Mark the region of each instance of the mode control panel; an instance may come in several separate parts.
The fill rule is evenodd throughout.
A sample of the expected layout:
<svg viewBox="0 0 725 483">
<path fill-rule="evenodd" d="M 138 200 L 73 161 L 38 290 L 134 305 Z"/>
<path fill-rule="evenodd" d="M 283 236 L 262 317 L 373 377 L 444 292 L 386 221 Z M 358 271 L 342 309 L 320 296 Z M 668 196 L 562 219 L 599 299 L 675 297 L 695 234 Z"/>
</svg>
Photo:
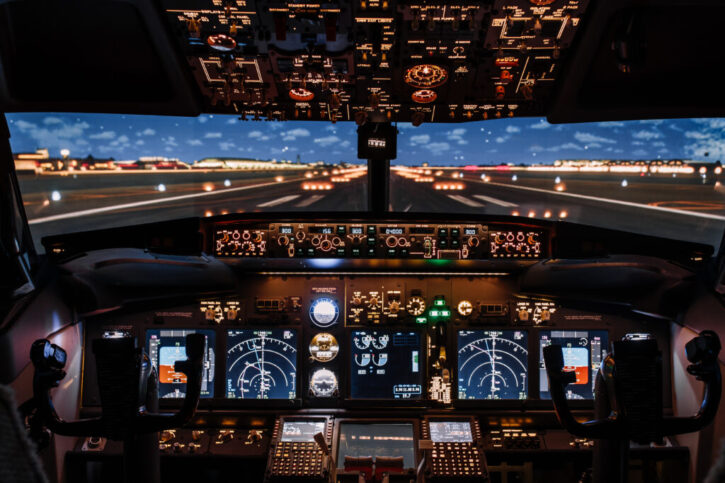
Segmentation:
<svg viewBox="0 0 725 483">
<path fill-rule="evenodd" d="M 534 260 L 544 258 L 548 252 L 548 238 L 546 230 L 537 227 L 523 226 L 493 226 L 477 223 L 442 224 L 436 223 L 316 223 L 289 222 L 264 224 L 220 223 L 213 227 L 213 253 L 219 257 L 248 258 L 262 257 L 275 258 L 423 259 L 460 260 L 505 259 Z"/>
</svg>

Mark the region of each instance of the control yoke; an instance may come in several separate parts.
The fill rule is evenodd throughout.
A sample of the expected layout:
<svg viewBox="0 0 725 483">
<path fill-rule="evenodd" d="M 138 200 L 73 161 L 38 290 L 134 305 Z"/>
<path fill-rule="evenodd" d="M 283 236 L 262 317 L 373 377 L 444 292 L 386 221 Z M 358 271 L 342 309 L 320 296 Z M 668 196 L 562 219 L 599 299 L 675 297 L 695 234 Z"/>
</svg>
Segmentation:
<svg viewBox="0 0 725 483">
<path fill-rule="evenodd" d="M 58 386 L 65 375 L 66 352 L 60 347 L 42 338 L 33 343 L 30 354 L 35 370 L 33 385 L 36 424 L 46 427 L 54 433 L 67 436 L 94 436 L 120 440 L 182 426 L 192 419 L 200 399 L 205 339 L 203 334 L 188 334 L 186 338 L 186 360 L 174 362 L 174 370 L 187 376 L 186 392 L 182 406 L 178 412 L 165 414 L 151 412 L 156 410 L 157 402 L 157 376 L 147 356 L 136 346 L 135 339 L 129 338 L 99 339 L 93 341 L 93 351 L 96 358 L 98 382 L 102 405 L 101 417 L 72 421 L 63 421 L 56 412 L 50 394 L 51 389 Z"/>
<path fill-rule="evenodd" d="M 662 363 L 656 340 L 645 336 L 629 337 L 612 343 L 612 351 L 602 363 L 595 385 L 595 411 L 601 418 L 585 422 L 578 422 L 571 413 L 566 396 L 565 387 L 576 380 L 573 371 L 564 371 L 564 360 L 561 345 L 547 345 L 543 350 L 550 391 L 558 419 L 567 431 L 578 437 L 594 439 L 627 439 L 643 444 L 661 441 L 664 436 L 700 431 L 714 420 L 721 397 L 721 374 L 718 360 L 721 344 L 717 334 L 712 331 L 704 331 L 685 345 L 685 351 L 689 364 L 687 371 L 705 384 L 704 397 L 699 411 L 693 417 L 664 417 L 662 411 Z M 607 406 L 607 411 L 601 413 L 596 407 Z"/>
</svg>

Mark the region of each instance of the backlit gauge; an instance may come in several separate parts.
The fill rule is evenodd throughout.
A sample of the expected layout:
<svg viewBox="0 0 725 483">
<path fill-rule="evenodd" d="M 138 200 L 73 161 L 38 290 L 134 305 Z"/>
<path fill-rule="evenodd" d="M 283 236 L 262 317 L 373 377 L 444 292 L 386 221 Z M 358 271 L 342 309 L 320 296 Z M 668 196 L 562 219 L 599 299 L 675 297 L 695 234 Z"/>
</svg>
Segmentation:
<svg viewBox="0 0 725 483">
<path fill-rule="evenodd" d="M 317 333 L 312 339 L 309 346 L 310 356 L 315 360 L 319 362 L 327 362 L 333 360 L 337 355 L 339 351 L 339 346 L 337 340 L 332 334 L 326 333 Z"/>
<path fill-rule="evenodd" d="M 379 350 L 383 349 L 388 346 L 389 340 L 390 338 L 388 334 L 383 334 L 376 338 L 372 337 L 372 344 L 374 348 Z"/>
<path fill-rule="evenodd" d="M 471 302 L 467 300 L 462 300 L 458 303 L 457 308 L 457 310 L 460 315 L 464 317 L 470 316 L 473 311 L 473 306 Z"/>
<path fill-rule="evenodd" d="M 357 335 L 353 337 L 353 342 L 355 346 L 359 349 L 367 349 L 371 345 L 373 338 L 368 334 L 361 335 L 361 336 Z"/>
<path fill-rule="evenodd" d="M 332 397 L 338 392 L 338 383 L 336 375 L 333 371 L 326 369 L 319 369 L 314 372 L 310 380 L 310 392 L 316 397 L 324 398 L 325 397 Z"/>
<path fill-rule="evenodd" d="M 426 306 L 425 300 L 419 296 L 414 296 L 409 298 L 406 305 L 406 309 L 408 313 L 414 316 L 419 316 L 423 314 L 425 310 Z"/>
<path fill-rule="evenodd" d="M 208 37 L 207 40 L 208 45 L 215 50 L 223 52 L 228 52 L 232 50 L 236 47 L 237 43 L 233 38 L 228 36 L 224 34 L 216 34 Z"/>
<path fill-rule="evenodd" d="M 420 64 L 407 69 L 404 80 L 409 85 L 415 88 L 422 89 L 430 89 L 444 84 L 447 80 L 447 72 L 444 68 L 430 64 Z"/>
<path fill-rule="evenodd" d="M 543 6 L 552 4 L 556 0 L 530 0 L 530 3 L 537 6 Z"/>
<path fill-rule="evenodd" d="M 334 325 L 337 321 L 339 314 L 339 309 L 336 301 L 330 298 L 319 298 L 314 301 L 309 310 L 310 318 L 314 325 L 324 328 Z"/>
<path fill-rule="evenodd" d="M 422 89 L 416 91 L 412 93 L 411 97 L 413 101 L 417 103 L 424 104 L 430 103 L 435 101 L 437 97 L 437 93 L 435 91 L 428 89 Z"/>
<path fill-rule="evenodd" d="M 305 102 L 313 100 L 315 96 L 313 92 L 303 88 L 294 88 L 289 91 L 289 97 L 294 100 L 300 102 Z"/>
<path fill-rule="evenodd" d="M 381 308 L 381 298 L 376 294 L 370 294 L 367 306 L 368 310 L 375 311 L 379 311 Z"/>
</svg>

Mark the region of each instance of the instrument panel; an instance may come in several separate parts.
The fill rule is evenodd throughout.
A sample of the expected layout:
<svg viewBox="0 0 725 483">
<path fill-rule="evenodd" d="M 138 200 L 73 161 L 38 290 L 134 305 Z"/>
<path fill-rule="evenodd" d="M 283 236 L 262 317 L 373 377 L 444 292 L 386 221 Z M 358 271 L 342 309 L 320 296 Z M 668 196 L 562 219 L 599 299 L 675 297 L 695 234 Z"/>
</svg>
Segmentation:
<svg viewBox="0 0 725 483">
<path fill-rule="evenodd" d="M 369 119 L 413 122 L 457 122 L 506 117 L 541 115 L 587 8 L 588 0 L 514 0 L 438 2 L 421 1 L 365 0 L 347 3 L 329 2 L 195 1 L 163 0 L 167 21 L 190 67 L 205 102 L 204 112 L 236 113 L 243 120 L 316 120 L 365 122 Z"/>
<path fill-rule="evenodd" d="M 554 298 L 532 297 L 517 292 L 517 278 L 507 274 L 466 273 L 368 274 L 328 273 L 315 275 L 291 273 L 245 274 L 237 294 L 202 298 L 195 303 L 144 312 L 102 316 L 88 327 L 87 341 L 104 334 L 136 337 L 146 348 L 160 376 L 160 403 L 183 397 L 184 375 L 173 373 L 173 363 L 184 357 L 183 338 L 190 331 L 205 333 L 208 342 L 201 407 L 288 407 L 305 408 L 358 407 L 372 403 L 384 406 L 448 407 L 497 406 L 550 408 L 548 385 L 543 367 L 542 348 L 552 343 L 562 344 L 566 369 L 576 371 L 576 382 L 569 387 L 568 398 L 592 404 L 595 374 L 608 349 L 608 343 L 632 332 L 652 332 L 663 347 L 668 347 L 667 328 L 627 318 L 619 309 L 604 313 L 572 308 Z M 91 407 L 99 403 L 93 375 L 92 353 L 85 351 L 84 405 Z"/>
<path fill-rule="evenodd" d="M 521 226 L 491 226 L 480 224 L 421 224 L 399 223 L 388 224 L 352 223 L 313 223 L 292 222 L 288 223 L 220 223 L 213 226 L 212 252 L 219 258 L 354 258 L 417 259 L 437 259 L 460 260 L 491 259 L 534 260 L 545 258 L 549 252 L 549 239 L 547 230 Z"/>
</svg>

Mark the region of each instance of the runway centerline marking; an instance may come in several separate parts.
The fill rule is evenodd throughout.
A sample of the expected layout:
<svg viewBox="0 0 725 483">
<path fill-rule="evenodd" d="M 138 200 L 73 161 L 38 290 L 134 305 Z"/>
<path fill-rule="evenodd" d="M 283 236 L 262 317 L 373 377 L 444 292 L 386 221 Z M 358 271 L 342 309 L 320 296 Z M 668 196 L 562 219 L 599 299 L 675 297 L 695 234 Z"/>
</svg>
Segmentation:
<svg viewBox="0 0 725 483">
<path fill-rule="evenodd" d="M 476 197 L 475 198 L 494 204 L 504 207 L 518 207 L 518 204 L 502 200 L 488 196 L 484 195 L 477 194 L 472 196 Z"/>
<path fill-rule="evenodd" d="M 706 213 L 701 213 L 643 204 L 625 201 L 564 192 L 559 192 L 538 188 L 513 185 L 501 183 L 487 182 L 488 183 L 478 182 L 481 184 L 491 185 L 543 193 L 551 195 L 562 196 L 618 205 L 645 209 L 667 213 L 711 219 L 721 221 L 725 221 L 725 216 Z"/>
<path fill-rule="evenodd" d="M 299 182 L 301 178 L 297 178 L 279 182 L 276 181 L 219 190 L 182 195 L 158 199 L 147 200 L 122 204 L 64 213 L 33 219 L 28 221 L 29 225 L 44 223 L 66 219 L 94 215 L 114 211 L 166 203 L 176 201 L 212 196 L 228 193 L 242 191 L 270 186 L 278 186 L 284 184 L 295 182 Z"/>
<path fill-rule="evenodd" d="M 295 207 L 306 207 L 320 200 L 326 196 L 324 195 L 314 195 L 296 204 Z"/>
<path fill-rule="evenodd" d="M 300 197 L 300 194 L 292 194 L 294 195 L 289 195 L 273 200 L 262 203 L 256 206 L 260 208 L 268 207 L 272 207 L 291 201 Z"/>
<path fill-rule="evenodd" d="M 484 207 L 484 205 L 474 200 L 465 197 L 461 195 L 448 194 L 447 196 L 452 199 L 467 206 L 476 208 L 480 208 Z"/>
</svg>

